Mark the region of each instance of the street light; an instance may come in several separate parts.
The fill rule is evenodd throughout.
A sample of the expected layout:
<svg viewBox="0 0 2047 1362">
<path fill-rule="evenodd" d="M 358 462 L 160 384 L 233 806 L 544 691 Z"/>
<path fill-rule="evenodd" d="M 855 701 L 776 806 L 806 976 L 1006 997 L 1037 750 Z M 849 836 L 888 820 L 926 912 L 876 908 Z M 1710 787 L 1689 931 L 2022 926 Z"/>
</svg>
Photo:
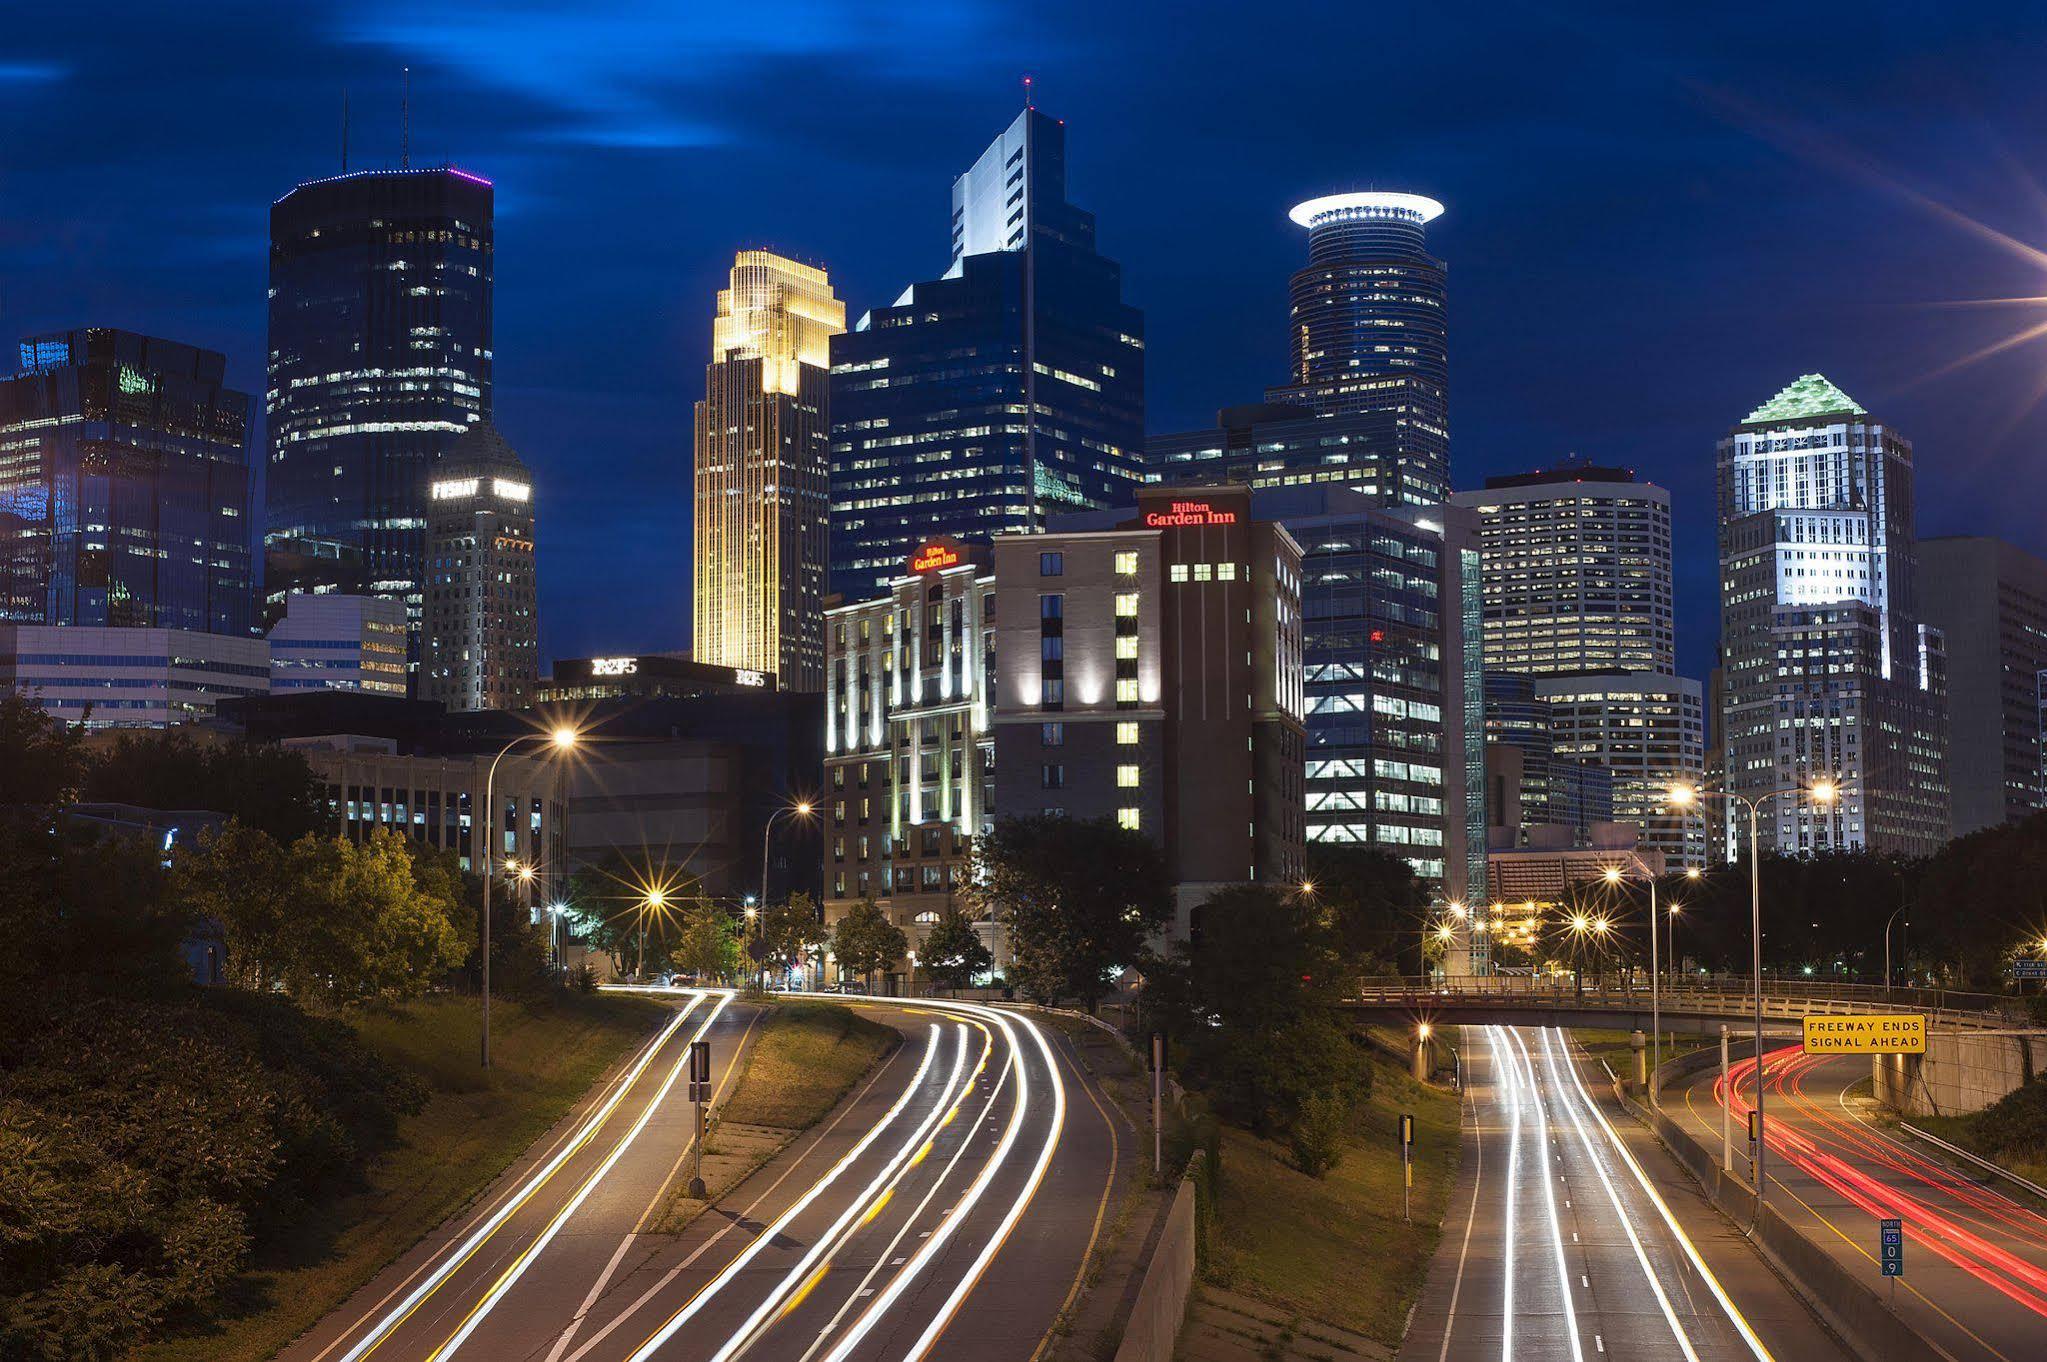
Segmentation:
<svg viewBox="0 0 2047 1362">
<path fill-rule="evenodd" d="M 481 1067 L 490 1068 L 491 901 L 492 877 L 491 864 L 496 851 L 493 828 L 495 809 L 494 782 L 496 769 L 505 756 L 523 743 L 541 741 L 550 743 L 557 754 L 566 753 L 575 747 L 581 737 L 574 728 L 565 725 L 557 727 L 547 734 L 525 734 L 511 740 L 496 754 L 487 770 L 484 794 L 482 875 L 483 881 L 482 983 L 481 1006 Z M 516 860 L 507 858 L 507 870 L 516 870 L 519 864 Z M 524 876 L 530 879 L 532 869 L 528 865 Z"/>
<path fill-rule="evenodd" d="M 649 911 L 664 911 L 667 902 L 666 889 L 657 885 L 646 890 L 640 907 L 639 918 L 639 936 L 635 974 L 644 983 L 644 946 L 647 915 Z"/>
<path fill-rule="evenodd" d="M 1652 1034 L 1651 1081 L 1648 1086 L 1652 1107 L 1660 1107 L 1660 1096 L 1653 1076 L 1660 1062 L 1660 964 L 1656 926 L 1658 911 L 1656 878 L 1638 856 L 1633 858 L 1637 867 L 1641 869 L 1649 889 L 1649 933 L 1651 952 Z M 1606 883 L 1618 886 L 1623 881 L 1623 872 L 1619 866 L 1609 866 L 1604 873 Z"/>
<path fill-rule="evenodd" d="M 1752 945 L 1753 1025 L 1756 1062 L 1755 1126 L 1756 1144 L 1753 1170 L 1758 1221 L 1767 1198 L 1766 1157 L 1766 1133 L 1764 1117 L 1764 1065 L 1760 899 L 1760 813 L 1762 805 L 1774 798 L 1804 794 L 1822 808 L 1836 803 L 1842 790 L 1841 783 L 1823 778 L 1804 788 L 1790 786 L 1751 796 L 1729 791 L 1710 791 L 1684 784 L 1673 785 L 1668 793 L 1671 805 L 1686 809 L 1707 798 L 1743 805 L 1747 810 L 1750 836 Z M 1723 1101 L 1731 1101 L 1731 1092 L 1723 1096 Z"/>
<path fill-rule="evenodd" d="M 758 902 L 764 908 L 768 901 L 769 848 L 771 832 L 777 819 L 791 813 L 807 819 L 813 811 L 813 804 L 807 800 L 801 800 L 793 804 L 782 807 L 771 813 L 763 828 L 763 843 L 761 873 L 761 887 Z M 757 983 L 761 989 L 765 990 L 765 959 L 757 961 Z"/>
</svg>

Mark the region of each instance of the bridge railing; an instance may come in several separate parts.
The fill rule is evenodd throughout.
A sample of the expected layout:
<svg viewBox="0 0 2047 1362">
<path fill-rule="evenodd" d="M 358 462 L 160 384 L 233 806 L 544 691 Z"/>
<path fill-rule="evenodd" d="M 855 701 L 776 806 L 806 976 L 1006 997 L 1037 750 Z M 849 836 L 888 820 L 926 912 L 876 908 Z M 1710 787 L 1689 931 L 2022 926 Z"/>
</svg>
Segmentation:
<svg viewBox="0 0 2047 1362">
<path fill-rule="evenodd" d="M 1412 976 L 1364 980 L 1352 996 L 1356 1002 L 1416 1006 L 1464 1000 L 1509 999 L 1600 1007 L 1648 1007 L 1652 991 L 1647 974 L 1569 976 L 1501 975 L 1428 978 Z M 1958 990 L 1915 988 L 1767 977 L 1761 986 L 1766 1015 L 1794 1016 L 1816 1011 L 1831 1012 L 1906 1010 L 1952 1015 L 1956 1020 L 2022 1020 L 2026 1014 L 2022 1000 L 2010 996 Z M 1755 989 L 1749 975 L 1665 975 L 1658 989 L 1666 1004 L 1708 1006 L 1736 1014 L 1752 1007 Z"/>
</svg>

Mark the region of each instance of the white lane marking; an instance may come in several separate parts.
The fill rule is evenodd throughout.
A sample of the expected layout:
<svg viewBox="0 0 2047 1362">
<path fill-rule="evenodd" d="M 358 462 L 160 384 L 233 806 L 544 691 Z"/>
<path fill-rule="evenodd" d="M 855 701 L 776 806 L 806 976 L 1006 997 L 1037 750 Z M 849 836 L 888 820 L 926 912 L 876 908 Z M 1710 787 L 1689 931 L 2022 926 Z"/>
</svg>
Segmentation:
<svg viewBox="0 0 2047 1362">
<path fill-rule="evenodd" d="M 1566 1254 L 1554 1190 L 1548 1179 L 1543 1179 L 1543 1186 L 1559 1286 L 1562 1293 L 1566 1328 L 1573 1362 L 1583 1362 L 1582 1345 L 1579 1338 L 1573 1291 L 1569 1286 Z M 1530 1100 L 1534 1103 L 1536 1118 L 1546 1132 L 1551 1126 L 1546 1104 L 1541 1099 L 1539 1082 L 1523 1041 L 1517 1031 L 1509 1030 L 1507 1034 L 1513 1050 L 1518 1050 L 1520 1060 L 1527 1063 L 1527 1081 Z"/>
<path fill-rule="evenodd" d="M 574 1139 L 522 1184 L 518 1194 L 508 1200 L 351 1349 L 343 1355 L 342 1362 L 356 1362 L 373 1349 L 456 1270 L 570 1158 L 597 1133 L 661 1048 L 703 1001 L 705 995 L 697 992 L 635 1063 L 610 1099 L 587 1120 Z M 677 1065 L 687 1063 L 688 1047 L 684 1046 Z"/>
<path fill-rule="evenodd" d="M 1471 1202 L 1459 1255 L 1438 1362 L 1447 1362 L 1452 1332 L 1456 1321 L 1456 1311 L 1478 1204 L 1484 1163 L 1482 1128 L 1476 1101 L 1468 1091 L 1460 1096 L 1460 1114 L 1467 1103 L 1472 1110 L 1472 1126 L 1476 1148 L 1476 1157 Z"/>
<path fill-rule="evenodd" d="M 1498 1028 L 1489 1026 L 1486 1031 L 1493 1058 L 1495 1071 L 1507 1075 L 1506 1099 L 1511 1109 L 1512 1121 L 1510 1140 L 1503 1257 L 1502 1362 L 1514 1362 L 1514 1282 L 1516 1258 L 1515 1249 L 1521 1128 L 1518 1073 L 1514 1067 L 1504 1063 Z"/>
<path fill-rule="evenodd" d="M 1590 1112 L 1680 1245 L 1691 1263 L 1705 1280 L 1727 1316 L 1759 1362 L 1775 1362 L 1772 1357 L 1707 1265 L 1668 1207 L 1586 1089 L 1574 1063 L 1562 1066 L 1575 1087 L 1586 1109 Z"/>
</svg>

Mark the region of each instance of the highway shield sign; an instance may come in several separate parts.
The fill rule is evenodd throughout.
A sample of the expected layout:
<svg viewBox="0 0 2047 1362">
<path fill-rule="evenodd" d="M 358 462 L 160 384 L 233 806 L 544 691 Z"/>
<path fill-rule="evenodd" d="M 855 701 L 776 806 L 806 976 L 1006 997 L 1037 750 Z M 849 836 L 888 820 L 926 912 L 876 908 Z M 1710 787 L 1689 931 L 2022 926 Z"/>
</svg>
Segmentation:
<svg viewBox="0 0 2047 1362">
<path fill-rule="evenodd" d="M 1803 1020 L 1803 1051 L 1808 1054 L 1924 1054 L 1926 1050 L 1926 1028 L 1923 1014 L 1898 1014 L 1860 1015 L 1808 1015 Z"/>
</svg>

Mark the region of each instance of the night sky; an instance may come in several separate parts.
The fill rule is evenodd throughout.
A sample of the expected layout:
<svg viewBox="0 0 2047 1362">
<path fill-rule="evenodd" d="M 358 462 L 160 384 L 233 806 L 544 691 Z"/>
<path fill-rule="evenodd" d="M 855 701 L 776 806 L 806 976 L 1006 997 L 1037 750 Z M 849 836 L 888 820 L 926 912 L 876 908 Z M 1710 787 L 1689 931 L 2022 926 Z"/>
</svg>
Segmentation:
<svg viewBox="0 0 2047 1362">
<path fill-rule="evenodd" d="M 1148 320 L 1151 430 L 1183 429 L 1283 378 L 1286 280 L 1306 251 L 1285 210 L 1301 197 L 1359 186 L 1421 191 L 1449 205 L 1430 238 L 1450 266 L 1452 470 L 1460 487 L 1575 453 L 1636 466 L 1677 496 L 1681 668 L 1702 677 L 1715 642 L 1712 446 L 1724 429 L 1799 373 L 1820 369 L 1917 444 L 1922 534 L 1988 532 L 2045 551 L 2047 337 L 1965 364 L 1973 353 L 2046 324 L 2047 208 L 2047 19 L 2020 5 L 1069 4 L 607 3 L 108 3 L 12 7 L 0 45 L 0 339 L 83 324 L 127 327 L 225 350 L 234 386 L 261 393 L 268 204 L 294 184 L 338 169 L 343 89 L 352 97 L 354 166 L 397 164 L 401 65 L 411 64 L 413 163 L 454 162 L 497 183 L 496 421 L 537 473 L 544 657 L 683 647 L 689 631 L 689 408 L 701 391 L 714 295 L 736 247 L 762 244 L 826 266 L 853 316 L 945 267 L 950 181 L 1015 114 L 1023 72 L 1036 75 L 1039 106 L 1067 121 L 1072 188 Z"/>
</svg>

